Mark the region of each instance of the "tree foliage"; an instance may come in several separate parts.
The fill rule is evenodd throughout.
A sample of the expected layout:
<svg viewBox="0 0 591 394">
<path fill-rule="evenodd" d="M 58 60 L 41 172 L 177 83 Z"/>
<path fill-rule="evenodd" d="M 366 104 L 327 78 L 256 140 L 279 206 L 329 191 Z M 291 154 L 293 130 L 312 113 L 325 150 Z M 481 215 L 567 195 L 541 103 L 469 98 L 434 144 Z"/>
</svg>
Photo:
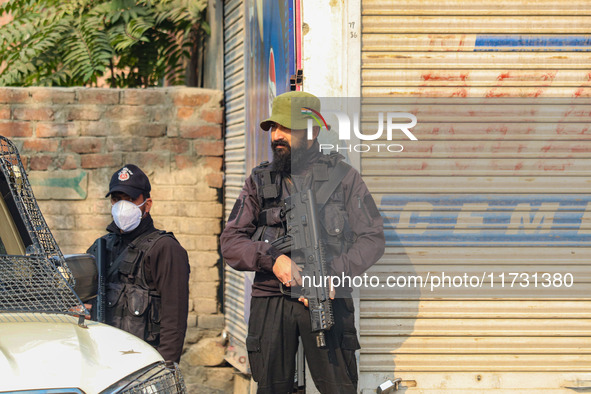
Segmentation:
<svg viewBox="0 0 591 394">
<path fill-rule="evenodd" d="M 11 14 L 12 20 L 0 28 L 0 86 L 66 86 L 95 85 L 98 79 L 104 77 L 111 87 L 144 87 L 161 85 L 164 79 L 170 84 L 184 84 L 186 64 L 192 54 L 193 42 L 200 34 L 209 34 L 209 27 L 205 21 L 205 10 L 208 0 L 10 0 L 0 5 L 0 15 Z"/>
</svg>

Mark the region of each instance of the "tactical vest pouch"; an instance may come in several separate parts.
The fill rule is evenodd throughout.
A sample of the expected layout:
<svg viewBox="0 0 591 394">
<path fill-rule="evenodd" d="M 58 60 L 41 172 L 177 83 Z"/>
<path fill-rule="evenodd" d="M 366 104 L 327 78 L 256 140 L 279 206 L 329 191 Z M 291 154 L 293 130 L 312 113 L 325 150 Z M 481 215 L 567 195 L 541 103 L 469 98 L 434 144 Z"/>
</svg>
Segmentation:
<svg viewBox="0 0 591 394">
<path fill-rule="evenodd" d="M 260 212 L 258 220 L 258 226 L 273 226 L 285 221 L 285 211 L 283 207 L 275 207 L 267 209 Z"/>
<path fill-rule="evenodd" d="M 266 198 L 273 199 L 278 197 L 279 195 L 279 189 L 278 185 L 272 184 L 268 184 L 270 185 L 265 185 L 263 188 L 263 194 L 264 198 Z"/>
<path fill-rule="evenodd" d="M 268 227 L 264 226 L 259 226 L 253 235 L 252 234 L 251 240 L 257 242 L 255 241 L 260 241 L 266 228 Z"/>
<path fill-rule="evenodd" d="M 150 306 L 148 318 L 148 328 L 145 340 L 150 343 L 157 345 L 159 342 L 160 329 L 161 313 L 161 297 L 156 294 L 150 294 L 149 297 L 150 302 L 149 303 Z"/>
<path fill-rule="evenodd" d="M 119 272 L 124 275 L 129 276 L 134 274 L 136 269 L 136 265 L 142 260 L 144 253 L 143 251 L 136 247 L 132 248 L 128 248 L 126 255 L 119 267 Z"/>
<path fill-rule="evenodd" d="M 352 244 L 353 239 L 355 235 L 352 231 L 346 211 L 344 207 L 344 202 L 338 200 L 339 192 L 332 195 L 337 197 L 335 200 L 331 199 L 324 207 L 321 217 L 322 226 L 326 232 L 327 237 L 325 239 L 326 244 L 331 247 L 327 248 L 327 253 L 333 256 L 327 256 L 327 258 L 331 258 L 348 250 Z"/>
<path fill-rule="evenodd" d="M 138 337 L 143 340 L 145 340 L 145 333 L 149 314 L 147 313 L 149 302 L 149 292 L 136 285 L 127 283 L 126 286 L 125 297 L 126 295 L 126 306 L 124 315 L 122 316 L 121 329 L 122 329 Z"/>
<path fill-rule="evenodd" d="M 121 283 L 107 283 L 106 288 L 106 302 L 107 304 L 105 309 L 106 315 L 106 322 L 108 322 L 114 326 L 120 328 L 121 326 L 121 319 L 123 315 L 124 309 L 123 302 L 120 302 L 125 286 L 125 284 Z"/>
<path fill-rule="evenodd" d="M 261 173 L 263 180 L 264 185 L 262 190 L 262 194 L 263 198 L 268 199 L 273 199 L 279 197 L 279 186 L 272 181 L 271 176 L 271 172 L 269 168 L 265 168 Z"/>
<path fill-rule="evenodd" d="M 331 204 L 327 204 L 325 208 L 323 224 L 328 236 L 342 238 L 345 228 L 345 213 L 342 208 L 336 205 Z"/>
</svg>

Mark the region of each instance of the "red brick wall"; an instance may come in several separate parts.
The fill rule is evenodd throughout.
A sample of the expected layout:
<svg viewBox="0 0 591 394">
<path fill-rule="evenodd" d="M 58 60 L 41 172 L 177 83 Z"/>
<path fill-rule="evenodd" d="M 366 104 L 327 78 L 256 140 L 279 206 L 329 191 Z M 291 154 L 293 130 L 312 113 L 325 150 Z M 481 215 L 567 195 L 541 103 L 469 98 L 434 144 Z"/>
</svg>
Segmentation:
<svg viewBox="0 0 591 394">
<path fill-rule="evenodd" d="M 34 88 L 0 88 L 0 134 L 13 140 L 18 146 L 40 207 L 64 254 L 84 252 L 111 221 L 109 200 L 105 198 L 110 177 L 115 170 L 128 163 L 136 164 L 146 172 L 152 182 L 153 216 L 157 227 L 173 232 L 189 253 L 191 268 L 191 321 L 197 324 L 198 315 L 218 314 L 219 310 L 217 295 L 220 279 L 218 239 L 221 230 L 222 208 L 220 197 L 223 177 L 222 168 L 223 145 L 222 134 L 222 91 L 179 87 L 151 89 Z"/>
</svg>

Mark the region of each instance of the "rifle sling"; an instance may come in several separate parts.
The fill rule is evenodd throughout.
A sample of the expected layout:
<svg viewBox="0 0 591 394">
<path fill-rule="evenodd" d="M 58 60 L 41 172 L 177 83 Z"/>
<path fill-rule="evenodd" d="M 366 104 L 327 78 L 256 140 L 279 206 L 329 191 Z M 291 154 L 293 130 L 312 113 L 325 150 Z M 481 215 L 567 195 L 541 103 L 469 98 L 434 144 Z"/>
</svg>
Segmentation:
<svg viewBox="0 0 591 394">
<path fill-rule="evenodd" d="M 350 167 L 349 165 L 341 161 L 339 161 L 330 174 L 328 182 L 323 183 L 321 187 L 317 190 L 316 195 L 316 202 L 319 209 L 321 211 L 325 204 L 349 171 Z"/>
<path fill-rule="evenodd" d="M 350 167 L 346 163 L 339 161 L 330 174 L 328 182 L 323 183 L 316 193 L 316 201 L 319 211 L 321 211 L 328 200 L 349 171 Z M 287 234 L 272 242 L 272 245 L 281 252 L 288 253 L 292 244 L 291 236 Z M 262 227 L 259 228 L 255 234 L 257 236 L 256 241 L 260 236 L 259 229 L 262 233 Z"/>
<path fill-rule="evenodd" d="M 140 236 L 133 241 L 127 246 L 125 250 L 123 250 L 117 258 L 109 268 L 108 272 L 107 277 L 108 278 L 113 274 L 118 271 L 122 263 L 126 258 L 130 252 L 134 251 L 136 255 L 138 253 L 143 253 L 143 251 L 137 250 L 137 245 L 141 245 L 145 239 L 146 239 L 151 235 L 160 231 L 158 230 L 152 232 L 148 232 Z M 136 261 L 137 257 L 132 260 L 132 261 Z"/>
</svg>

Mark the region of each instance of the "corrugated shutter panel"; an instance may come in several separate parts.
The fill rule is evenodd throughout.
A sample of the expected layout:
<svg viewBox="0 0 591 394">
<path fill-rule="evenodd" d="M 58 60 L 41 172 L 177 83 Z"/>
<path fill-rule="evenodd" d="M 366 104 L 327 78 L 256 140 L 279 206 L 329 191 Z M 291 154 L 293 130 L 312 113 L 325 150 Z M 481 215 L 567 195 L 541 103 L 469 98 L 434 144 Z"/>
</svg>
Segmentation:
<svg viewBox="0 0 591 394">
<path fill-rule="evenodd" d="M 245 159 L 245 119 L 244 26 L 244 0 L 231 0 L 224 3 L 224 56 L 226 121 L 225 144 L 225 196 L 224 207 L 226 221 L 244 183 L 246 174 Z M 229 343 L 226 359 L 243 373 L 247 372 L 247 363 L 245 343 L 247 329 L 244 320 L 244 274 L 224 265 L 225 269 L 224 290 L 224 306 L 226 331 L 229 337 Z"/>
<path fill-rule="evenodd" d="M 386 160 L 384 154 L 362 154 L 361 167 L 364 178 L 388 221 L 388 231 L 402 234 L 421 233 L 420 228 L 402 225 L 401 208 L 443 223 L 448 213 L 457 209 L 458 200 L 469 212 L 452 227 L 429 230 L 433 239 L 442 234 L 439 242 L 402 241 L 402 246 L 389 246 L 383 259 L 368 273 L 426 272 L 438 270 L 437 264 L 455 264 L 470 272 L 495 265 L 519 272 L 530 272 L 545 264 L 554 269 L 562 262 L 579 265 L 584 276 L 591 251 L 590 244 L 571 237 L 569 228 L 580 228 L 579 234 L 588 234 L 591 185 L 591 133 L 588 126 L 588 114 L 560 129 L 549 124 L 511 123 L 511 108 L 505 125 L 498 125 L 498 117 L 473 116 L 474 121 L 458 125 L 452 130 L 433 130 L 446 112 L 434 109 L 418 117 L 417 144 L 404 144 L 405 152 Z M 362 26 L 361 81 L 362 97 L 523 97 L 558 98 L 591 97 L 591 1 L 510 0 L 362 0 Z M 511 300 L 503 299 L 418 299 L 411 294 L 396 299 L 365 296 L 360 300 L 360 389 L 368 393 L 387 378 L 402 377 L 408 392 L 435 393 L 512 392 L 572 392 L 571 388 L 591 386 L 591 302 L 583 299 L 562 300 L 548 299 Z M 556 205 L 539 204 L 535 213 L 527 200 L 551 196 L 582 201 L 571 222 L 565 221 L 562 240 L 540 246 L 496 245 L 485 234 L 480 244 L 458 242 L 444 234 L 474 232 L 471 220 L 487 212 L 487 198 L 514 202 L 513 209 L 524 218 L 539 214 L 549 220 L 556 211 Z M 380 204 L 388 195 L 405 202 L 392 206 Z M 396 176 L 380 176 L 395 168 Z"/>
</svg>

